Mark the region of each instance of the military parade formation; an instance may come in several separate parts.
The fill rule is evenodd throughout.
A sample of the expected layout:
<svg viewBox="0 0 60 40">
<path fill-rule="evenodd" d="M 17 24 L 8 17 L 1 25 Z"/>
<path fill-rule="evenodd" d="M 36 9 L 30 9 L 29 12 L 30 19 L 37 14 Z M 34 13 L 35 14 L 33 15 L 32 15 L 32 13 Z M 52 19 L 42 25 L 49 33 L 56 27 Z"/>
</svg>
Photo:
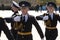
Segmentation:
<svg viewBox="0 0 60 40">
<path fill-rule="evenodd" d="M 55 13 L 54 13 L 56 6 L 57 5 L 53 2 L 48 2 L 46 5 L 47 11 L 48 12 L 43 14 L 43 15 L 36 16 L 36 19 L 33 15 L 29 15 L 28 11 L 30 10 L 31 4 L 29 2 L 25 1 L 23 1 L 19 2 L 19 4 L 14 1 L 12 1 L 11 8 L 12 12 L 14 12 L 12 16 L 10 17 L 8 17 L 4 18 L 0 17 L 0 36 L 1 34 L 2 29 L 6 35 L 8 39 L 9 40 L 33 40 L 32 29 L 33 26 L 31 25 L 34 25 L 38 32 L 41 39 L 38 40 L 44 40 L 44 34 L 42 30 L 40 25 L 38 24 L 37 20 L 41 20 L 44 21 L 44 22 L 46 26 L 45 30 L 45 34 L 46 40 L 56 40 L 56 39 L 58 35 L 58 30 L 56 26 L 57 26 L 57 21 L 59 21 L 60 23 L 60 18 L 59 14 Z M 11 23 L 11 30 L 9 30 L 8 25 L 7 27 L 6 23 Z M 18 11 L 21 11 L 22 13 L 20 15 Z"/>
</svg>

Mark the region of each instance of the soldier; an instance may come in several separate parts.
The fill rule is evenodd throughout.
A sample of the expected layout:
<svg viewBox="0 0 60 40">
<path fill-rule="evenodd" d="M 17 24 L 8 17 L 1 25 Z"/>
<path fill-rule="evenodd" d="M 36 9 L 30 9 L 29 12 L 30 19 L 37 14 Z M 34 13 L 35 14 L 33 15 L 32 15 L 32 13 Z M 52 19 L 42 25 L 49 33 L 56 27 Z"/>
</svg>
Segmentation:
<svg viewBox="0 0 60 40">
<path fill-rule="evenodd" d="M 31 33 L 32 29 L 32 24 L 35 25 L 36 28 L 42 40 L 45 40 L 43 39 L 44 37 L 43 33 L 41 29 L 34 16 L 28 14 L 29 7 L 31 7 L 31 4 L 30 3 L 25 1 L 23 1 L 19 2 L 19 3 L 22 14 L 20 16 L 16 16 L 14 19 L 15 23 L 16 21 L 15 26 L 15 30 L 17 30 L 17 35 L 18 33 L 17 38 L 17 40 L 33 40 L 32 35 L 32 31 Z"/>
<path fill-rule="evenodd" d="M 18 10 L 19 12 L 19 5 L 14 1 L 12 1 L 12 3 L 11 8 L 14 13 L 12 16 L 13 17 L 7 18 L 3 18 L 5 19 L 7 23 L 11 23 L 11 33 L 12 33 L 15 40 L 16 40 L 16 34 L 17 36 L 16 31 L 13 27 L 14 27 L 14 23 L 13 19 L 14 17 L 19 15 Z"/>
<path fill-rule="evenodd" d="M 46 40 L 56 40 L 56 39 L 58 35 L 58 31 L 56 27 L 57 23 L 57 21 L 60 21 L 60 16 L 58 14 L 54 13 L 55 7 L 56 9 L 56 4 L 52 2 L 48 2 L 47 7 L 47 13 L 45 13 L 42 15 L 36 17 L 37 20 L 43 20 L 46 26 L 45 37 L 46 35 Z"/>
<path fill-rule="evenodd" d="M 20 7 L 15 1 L 12 1 L 12 3 L 11 8 L 14 13 L 12 16 L 14 16 L 19 15 L 18 11 L 20 10 L 19 6 Z"/>
<path fill-rule="evenodd" d="M 9 29 L 6 24 L 3 18 L 0 17 L 0 37 L 1 35 L 1 31 L 5 31 L 4 32 L 6 35 L 8 39 L 9 40 L 14 40 L 12 35 L 9 30 Z"/>
</svg>

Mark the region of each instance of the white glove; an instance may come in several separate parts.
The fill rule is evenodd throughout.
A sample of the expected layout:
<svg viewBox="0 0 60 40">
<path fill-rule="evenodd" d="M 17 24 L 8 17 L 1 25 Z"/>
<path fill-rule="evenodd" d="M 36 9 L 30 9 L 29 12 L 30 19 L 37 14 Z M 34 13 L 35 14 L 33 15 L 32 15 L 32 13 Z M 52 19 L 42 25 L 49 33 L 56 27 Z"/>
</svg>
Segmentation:
<svg viewBox="0 0 60 40">
<path fill-rule="evenodd" d="M 40 39 L 43 40 L 44 40 L 44 38 Z"/>
<path fill-rule="evenodd" d="M 49 17 L 48 16 L 44 16 L 43 19 L 44 20 L 48 20 Z"/>
<path fill-rule="evenodd" d="M 19 22 L 20 20 L 20 16 L 16 16 L 14 19 L 14 21 Z"/>
</svg>

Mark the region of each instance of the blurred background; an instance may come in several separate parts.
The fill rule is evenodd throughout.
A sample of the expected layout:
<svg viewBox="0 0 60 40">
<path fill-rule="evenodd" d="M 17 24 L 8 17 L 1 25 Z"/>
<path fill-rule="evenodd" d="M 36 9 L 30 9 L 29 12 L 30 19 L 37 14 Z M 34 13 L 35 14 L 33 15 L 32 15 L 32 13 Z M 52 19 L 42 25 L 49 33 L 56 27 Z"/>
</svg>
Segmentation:
<svg viewBox="0 0 60 40">
<path fill-rule="evenodd" d="M 33 10 L 46 10 L 46 3 L 51 2 L 51 1 L 56 3 L 57 7 L 56 11 L 57 10 L 59 10 L 60 8 L 60 0 L 0 0 L 0 10 L 11 10 L 11 7 L 10 7 L 12 3 L 12 1 L 16 1 L 18 3 L 21 1 L 27 1 L 31 3 L 32 5 L 30 9 Z"/>
</svg>

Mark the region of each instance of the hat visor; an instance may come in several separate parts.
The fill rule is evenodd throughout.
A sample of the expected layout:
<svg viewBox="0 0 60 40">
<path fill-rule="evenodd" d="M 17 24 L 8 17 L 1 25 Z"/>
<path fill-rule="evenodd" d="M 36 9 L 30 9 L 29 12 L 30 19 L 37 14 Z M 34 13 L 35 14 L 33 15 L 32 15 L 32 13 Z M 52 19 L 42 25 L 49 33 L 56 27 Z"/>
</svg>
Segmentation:
<svg viewBox="0 0 60 40">
<path fill-rule="evenodd" d="M 30 8 L 27 6 L 22 6 L 19 8 Z"/>
<path fill-rule="evenodd" d="M 53 5 L 49 5 L 48 7 L 55 7 Z"/>
</svg>

